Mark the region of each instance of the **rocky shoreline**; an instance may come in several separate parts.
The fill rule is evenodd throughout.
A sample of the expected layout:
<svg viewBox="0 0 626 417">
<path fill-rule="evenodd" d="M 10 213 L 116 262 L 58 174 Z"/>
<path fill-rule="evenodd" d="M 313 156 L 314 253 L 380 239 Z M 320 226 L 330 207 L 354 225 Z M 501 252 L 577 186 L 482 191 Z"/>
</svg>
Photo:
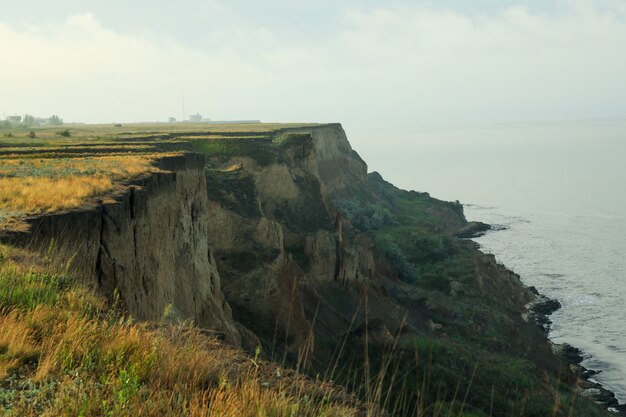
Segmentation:
<svg viewBox="0 0 626 417">
<path fill-rule="evenodd" d="M 626 416 L 626 404 L 620 404 L 613 392 L 605 388 L 592 377 L 602 372 L 601 371 L 591 370 L 580 364 L 584 361 L 583 351 L 566 343 L 562 344 L 553 344 L 553 349 L 554 353 L 561 357 L 569 366 L 572 373 L 577 377 L 581 395 L 591 399 L 597 403 L 603 405 L 610 411 L 614 412 L 620 416 Z M 528 319 L 533 321 L 549 336 L 552 322 L 549 316 L 562 307 L 559 301 L 549 298 L 539 293 L 535 287 L 528 287 L 537 295 L 537 299 L 528 305 Z"/>
<path fill-rule="evenodd" d="M 581 396 L 591 399 L 597 403 L 602 405 L 618 416 L 626 416 L 626 404 L 620 404 L 613 392 L 607 389 L 592 377 L 602 372 L 584 367 L 581 363 L 585 360 L 583 351 L 566 343 L 560 344 L 553 343 L 552 348 L 554 353 L 563 359 L 569 366 L 571 372 L 578 380 Z M 549 317 L 563 306 L 558 300 L 549 298 L 539 292 L 535 287 L 531 285 L 529 289 L 536 295 L 536 299 L 528 305 L 525 319 L 534 322 L 548 337 L 550 333 L 552 322 Z M 503 228 L 480 222 L 470 222 L 466 228 L 461 233 L 457 233 L 457 237 L 464 238 L 477 238 L 490 231 L 504 230 Z"/>
</svg>

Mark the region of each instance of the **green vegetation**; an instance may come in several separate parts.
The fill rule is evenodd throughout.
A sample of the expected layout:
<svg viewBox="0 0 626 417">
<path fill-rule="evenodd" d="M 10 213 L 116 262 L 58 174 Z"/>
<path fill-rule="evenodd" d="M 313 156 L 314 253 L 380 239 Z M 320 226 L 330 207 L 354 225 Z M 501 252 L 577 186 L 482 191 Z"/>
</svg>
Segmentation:
<svg viewBox="0 0 626 417">
<path fill-rule="evenodd" d="M 390 263 L 393 270 L 401 280 L 411 283 L 415 283 L 418 278 L 415 266 L 408 261 L 407 258 L 401 249 L 394 241 L 392 236 L 382 234 L 377 236 L 376 243 L 379 250 L 382 254 Z"/>
<path fill-rule="evenodd" d="M 53 249 L 51 259 L 42 259 L 34 254 L 16 248 L 0 246 L 0 365 L 0 415 L 26 417 L 43 415 L 66 416 L 156 416 L 170 415 L 232 417 L 244 415 L 307 416 L 356 416 L 355 400 L 333 388 L 324 386 L 297 375 L 276 379 L 277 367 L 258 358 L 253 360 L 186 325 L 159 326 L 137 323 L 108 307 L 105 302 L 65 274 L 55 273 Z"/>
<path fill-rule="evenodd" d="M 397 334 L 390 350 L 390 344 L 368 346 L 366 355 L 357 348 L 349 349 L 342 359 L 351 372 L 341 376 L 356 391 L 360 385 L 348 381 L 364 381 L 370 375 L 371 385 L 379 384 L 389 388 L 388 408 L 397 411 L 397 415 L 442 416 L 448 415 L 486 416 L 604 416 L 605 412 L 579 397 L 575 386 L 561 383 L 556 375 L 539 369 L 533 360 L 534 355 L 519 350 L 520 346 L 530 343 L 533 332 L 521 334 L 511 316 L 518 313 L 503 304 L 514 290 L 508 286 L 482 291 L 480 281 L 494 279 L 477 270 L 477 253 L 472 243 L 457 239 L 452 233 L 464 223 L 459 204 L 439 201 L 424 193 L 402 191 L 384 181 L 377 173 L 370 174 L 367 185 L 347 191 L 342 199 L 333 200 L 334 207 L 350 220 L 353 226 L 373 239 L 379 256 L 385 260 L 396 277 L 410 285 L 401 290 L 388 290 L 390 296 L 429 323 L 421 336 Z"/>
<path fill-rule="evenodd" d="M 68 287 L 69 281 L 66 276 L 51 275 L 46 273 L 41 273 L 29 272 L 25 274 L 17 274 L 6 271 L 0 275 L 0 310 L 7 307 L 33 308 L 38 305 L 55 305 L 59 300 L 59 293 Z"/>
<path fill-rule="evenodd" d="M 334 225 L 323 202 L 321 194 L 320 184 L 317 178 L 311 175 L 304 175 L 293 178 L 293 180 L 299 191 L 297 197 L 292 201 L 283 201 L 274 206 L 273 215 L 290 230 L 299 233 L 309 233 L 319 230 L 333 230 Z"/>
<path fill-rule="evenodd" d="M 377 230 L 385 226 L 397 225 L 397 222 L 389 210 L 380 202 L 368 203 L 363 204 L 355 200 L 343 199 L 338 199 L 333 202 L 336 207 L 348 218 L 356 229 L 363 231 L 370 231 Z"/>
<path fill-rule="evenodd" d="M 198 138 L 193 138 L 190 140 L 191 150 L 202 153 L 211 157 L 218 158 L 220 162 L 227 162 L 230 158 L 234 156 L 251 158 L 261 165 L 268 165 L 276 161 L 276 155 L 270 138 L 261 138 L 263 139 L 254 138 L 250 139 L 246 138 L 225 138 L 227 139 L 215 138 L 204 139 Z"/>
<path fill-rule="evenodd" d="M 260 217 L 261 213 L 257 198 L 256 188 L 254 184 L 254 179 L 243 170 L 238 167 L 224 170 L 206 169 L 207 190 L 211 193 L 211 198 L 219 202 L 226 208 L 245 217 Z"/>
</svg>

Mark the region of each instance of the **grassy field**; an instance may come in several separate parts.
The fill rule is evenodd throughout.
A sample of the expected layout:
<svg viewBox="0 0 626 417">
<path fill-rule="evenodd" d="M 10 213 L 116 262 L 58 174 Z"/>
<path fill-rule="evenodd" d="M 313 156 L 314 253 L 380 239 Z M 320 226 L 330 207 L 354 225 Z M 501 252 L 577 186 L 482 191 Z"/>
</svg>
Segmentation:
<svg viewBox="0 0 626 417">
<path fill-rule="evenodd" d="M 120 126 L 110 125 L 69 125 L 53 128 L 20 128 L 0 130 L 0 231 L 24 228 L 24 219 L 30 216 L 88 207 L 98 203 L 98 198 L 108 197 L 124 189 L 125 185 L 137 177 L 157 170 L 155 164 L 158 159 L 190 151 L 201 152 L 209 156 L 227 157 L 235 154 L 253 157 L 263 164 L 271 162 L 276 158 L 272 143 L 272 134 L 280 129 L 315 125 L 309 124 L 186 124 L 133 124 Z"/>
</svg>

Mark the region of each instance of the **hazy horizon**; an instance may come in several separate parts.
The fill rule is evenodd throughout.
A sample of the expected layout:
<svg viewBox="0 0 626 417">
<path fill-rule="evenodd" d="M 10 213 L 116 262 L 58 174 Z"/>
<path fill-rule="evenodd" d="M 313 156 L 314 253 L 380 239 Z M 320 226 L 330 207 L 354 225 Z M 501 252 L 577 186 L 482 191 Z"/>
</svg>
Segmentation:
<svg viewBox="0 0 626 417">
<path fill-rule="evenodd" d="M 626 4 L 618 0 L 534 1 L 443 1 L 439 2 L 323 1 L 312 4 L 274 0 L 260 4 L 238 1 L 231 2 L 190 0 L 175 3 L 138 1 L 132 3 L 65 0 L 43 5 L 31 0 L 3 5 L 0 21 L 0 37 L 5 65 L 1 65 L 0 115 L 29 113 L 42 117 L 57 113 L 67 121 L 96 122 L 166 121 L 169 116 L 181 119 L 183 93 L 186 115 L 198 112 L 211 119 L 259 119 L 265 121 L 337 121 L 349 126 L 381 126 L 453 123 L 492 123 L 540 120 L 619 119 L 626 117 Z"/>
</svg>

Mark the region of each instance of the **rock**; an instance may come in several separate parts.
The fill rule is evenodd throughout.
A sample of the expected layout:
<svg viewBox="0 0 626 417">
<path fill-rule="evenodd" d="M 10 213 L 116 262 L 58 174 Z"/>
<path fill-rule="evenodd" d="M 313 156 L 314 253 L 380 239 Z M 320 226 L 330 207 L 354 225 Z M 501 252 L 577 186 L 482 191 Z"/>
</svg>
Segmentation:
<svg viewBox="0 0 626 417">
<path fill-rule="evenodd" d="M 559 301 L 554 299 L 550 299 L 546 297 L 541 297 L 539 301 L 533 304 L 532 309 L 535 313 L 545 315 L 549 315 L 553 313 L 562 307 Z"/>
<path fill-rule="evenodd" d="M 463 293 L 463 286 L 460 282 L 456 281 L 451 281 L 450 284 L 450 290 L 449 294 L 453 297 Z"/>
<path fill-rule="evenodd" d="M 582 372 L 580 373 L 581 377 L 587 379 L 593 376 L 601 373 L 603 371 L 599 371 L 583 368 L 585 367 L 580 367 L 582 368 Z"/>
<path fill-rule="evenodd" d="M 464 226 L 459 229 L 455 234 L 458 238 L 474 238 L 482 236 L 486 231 L 491 230 L 491 225 L 481 222 L 470 222 Z"/>
<path fill-rule="evenodd" d="M 601 393 L 600 389 L 596 388 L 590 388 L 582 391 L 582 396 L 585 397 L 595 397 L 600 395 Z"/>
<path fill-rule="evenodd" d="M 561 308 L 561 304 L 557 300 L 548 298 L 540 294 L 537 298 L 526 306 L 529 312 L 527 316 L 527 319 L 534 322 L 543 331 L 548 334 L 552 323 L 548 316 L 560 308 Z M 537 289 L 531 288 L 533 294 Z"/>
<path fill-rule="evenodd" d="M 441 330 L 444 327 L 442 326 L 444 325 L 433 322 L 430 318 L 427 322 L 427 325 L 430 330 L 434 332 Z"/>
<path fill-rule="evenodd" d="M 559 345 L 554 345 L 554 353 L 562 358 L 566 362 L 569 364 L 580 364 L 583 360 L 582 351 L 579 349 L 574 347 L 567 343 Z"/>
</svg>

